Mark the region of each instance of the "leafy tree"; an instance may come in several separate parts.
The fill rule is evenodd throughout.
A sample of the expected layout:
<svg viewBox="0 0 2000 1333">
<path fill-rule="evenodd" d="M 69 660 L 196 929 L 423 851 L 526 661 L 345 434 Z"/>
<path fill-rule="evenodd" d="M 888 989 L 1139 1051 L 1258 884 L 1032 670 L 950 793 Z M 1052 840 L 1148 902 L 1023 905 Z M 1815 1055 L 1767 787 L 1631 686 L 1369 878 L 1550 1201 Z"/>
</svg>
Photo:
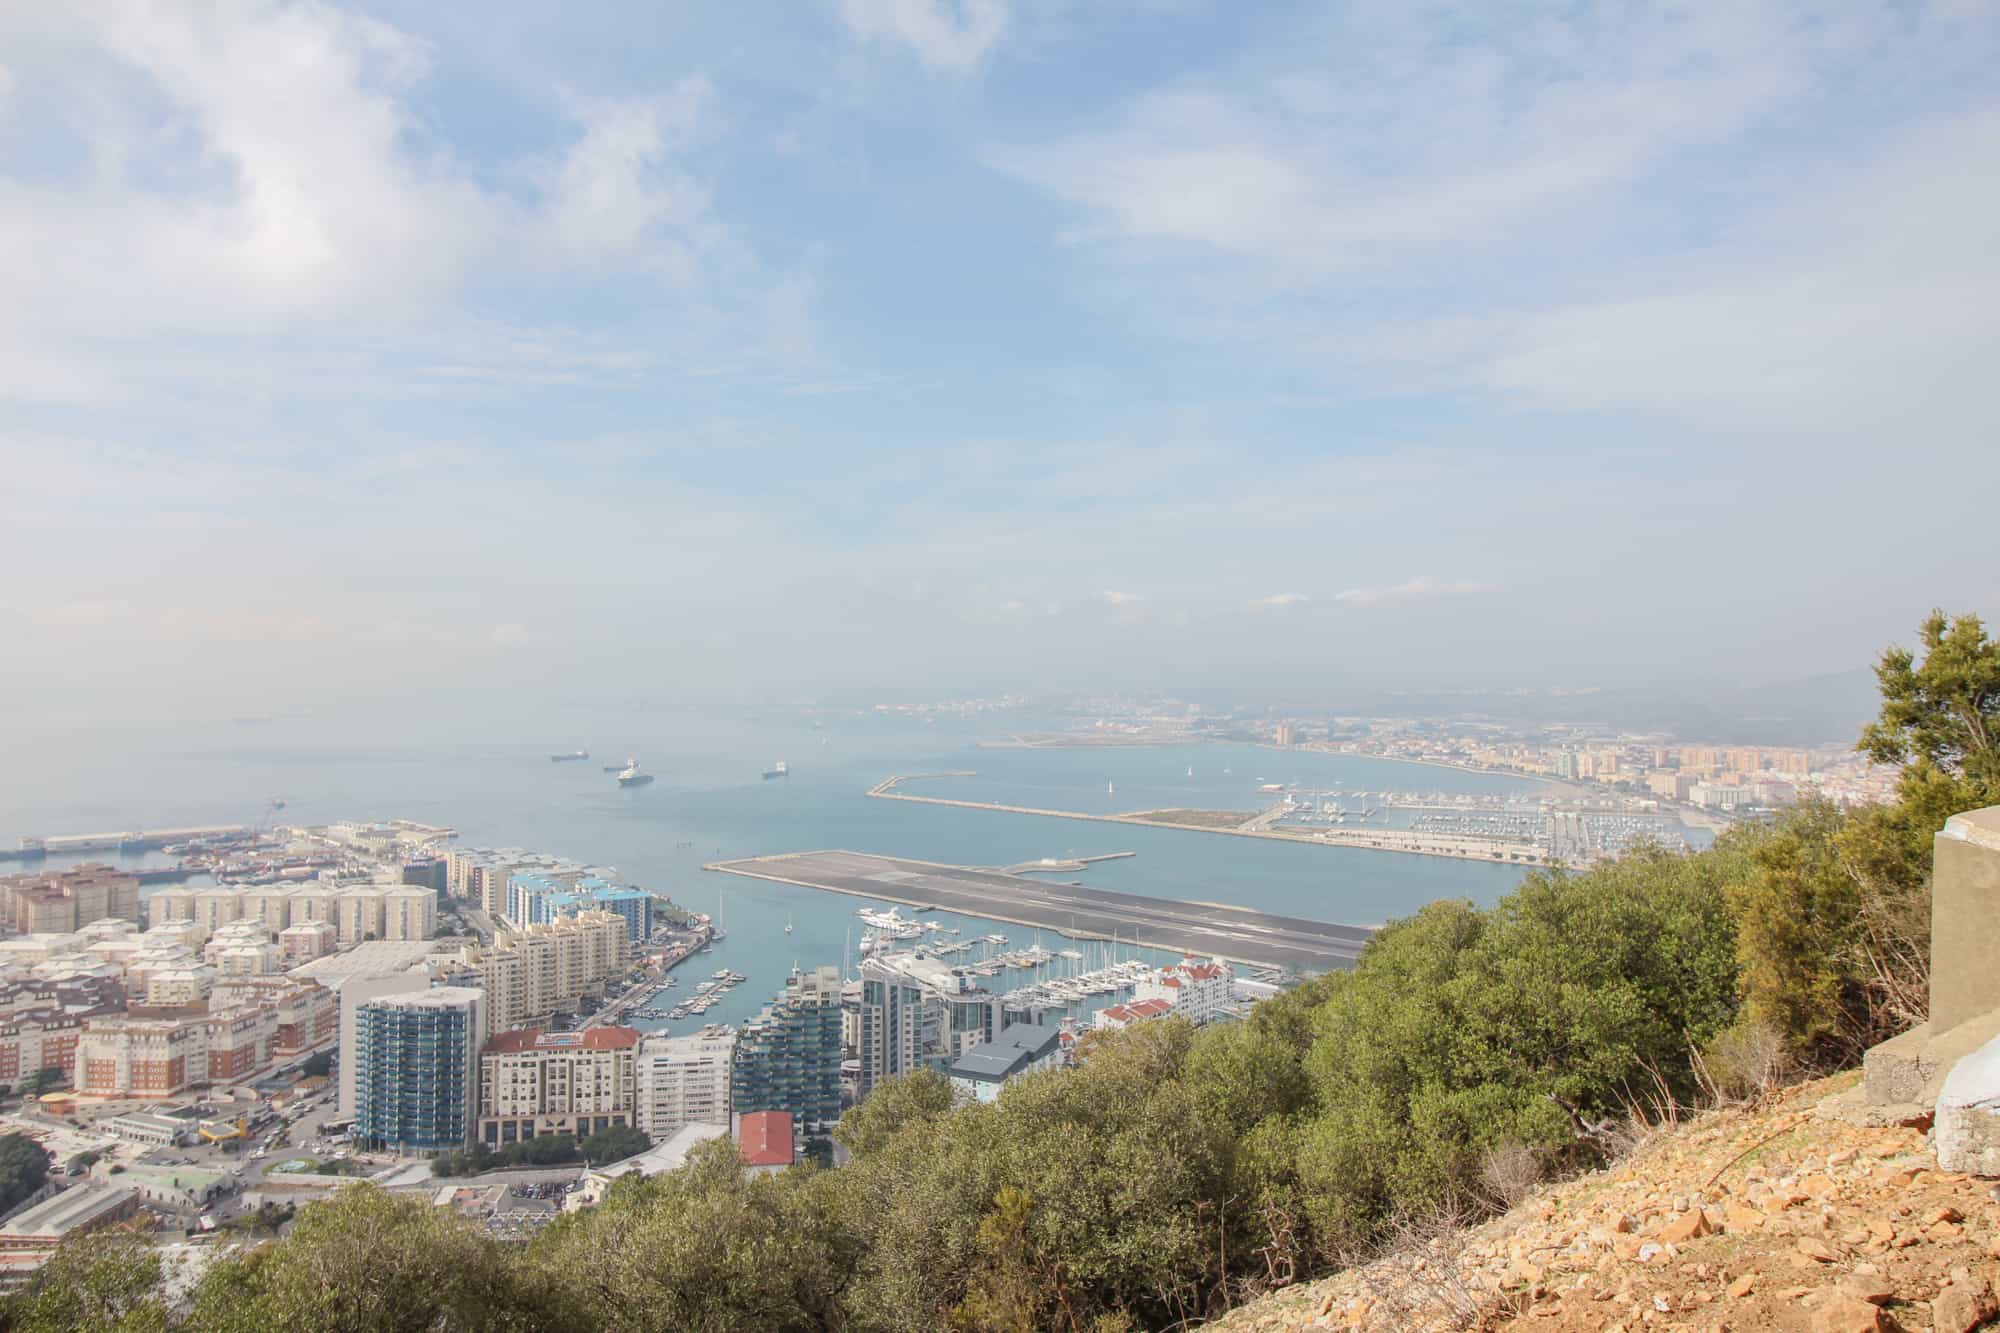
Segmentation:
<svg viewBox="0 0 2000 1333">
<path fill-rule="evenodd" d="M 995 1195 L 993 1209 L 978 1222 L 977 1247 L 983 1261 L 974 1273 L 966 1298 L 952 1313 L 952 1327 L 982 1333 L 1034 1333 L 1042 1327 L 1048 1292 L 1045 1264 L 1026 1237 L 1032 1203 L 1028 1193 L 1008 1186 Z"/>
<path fill-rule="evenodd" d="M 651 1145 L 651 1141 L 644 1131 L 628 1125 L 614 1125 L 585 1138 L 578 1147 L 584 1160 L 593 1167 L 618 1161 L 646 1151 Z"/>
<path fill-rule="evenodd" d="M 47 1178 L 52 1156 L 31 1138 L 21 1134 L 0 1135 L 0 1213 L 10 1209 L 42 1188 Z"/>
<path fill-rule="evenodd" d="M 422 1199 L 401 1198 L 364 1183 L 345 1187 L 331 1199 L 304 1207 L 285 1240 L 215 1263 L 198 1285 L 184 1327 L 197 1333 L 260 1333 L 274 1329 L 338 1329 L 372 1333 L 413 1333 L 436 1329 L 565 1330 L 581 1328 L 536 1287 L 524 1284 L 502 1249 L 475 1225 Z"/>
<path fill-rule="evenodd" d="M 815 1187 L 819 1173 L 805 1170 L 752 1179 L 745 1175 L 734 1143 L 721 1139 L 696 1147 L 683 1169 L 657 1177 L 621 1179 L 598 1209 L 552 1223 L 532 1241 L 524 1262 L 530 1281 L 558 1296 L 564 1308 L 585 1326 L 629 1333 L 675 1330 L 801 1330 L 840 1326 L 836 1302 L 854 1260 L 850 1217 L 843 1214 L 832 1193 Z"/>
<path fill-rule="evenodd" d="M 950 1080 L 936 1070 L 924 1069 L 881 1083 L 865 1100 L 841 1117 L 834 1128 L 834 1140 L 858 1158 L 876 1151 L 910 1125 L 936 1119 L 952 1108 L 953 1096 Z"/>
<path fill-rule="evenodd" d="M 160 1256 L 143 1238 L 121 1233 L 95 1233 L 74 1238 L 60 1245 L 26 1289 L 8 1298 L 0 1322 L 10 1333 L 67 1333 L 84 1328 L 105 1333 L 157 1333 L 171 1326 L 168 1309 L 157 1292 L 163 1272 Z"/>
<path fill-rule="evenodd" d="M 1988 640 L 1981 620 L 1973 614 L 1951 618 L 1935 610 L 1918 629 L 1926 656 L 1920 666 L 1909 649 L 1887 649 L 1876 669 L 1883 699 L 1880 718 L 1865 729 L 1858 747 L 1880 764 L 1912 763 L 1956 775 L 1987 788 L 2000 788 L 2000 642 Z"/>
<path fill-rule="evenodd" d="M 23 1076 L 16 1085 L 16 1093 L 25 1099 L 40 1096 L 48 1092 L 62 1087 L 67 1078 L 59 1067 L 43 1067 Z"/>
</svg>

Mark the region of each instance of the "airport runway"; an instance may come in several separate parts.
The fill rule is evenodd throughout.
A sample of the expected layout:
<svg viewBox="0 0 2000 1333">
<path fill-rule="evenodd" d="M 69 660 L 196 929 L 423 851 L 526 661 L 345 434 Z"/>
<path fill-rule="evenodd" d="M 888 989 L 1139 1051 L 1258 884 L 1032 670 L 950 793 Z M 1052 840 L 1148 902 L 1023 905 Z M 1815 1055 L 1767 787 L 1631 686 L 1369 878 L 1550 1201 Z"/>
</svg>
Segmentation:
<svg viewBox="0 0 2000 1333">
<path fill-rule="evenodd" d="M 1063 883 L 1053 883 L 994 870 L 954 866 L 846 851 L 830 850 L 716 862 L 707 869 L 885 901 L 916 908 L 954 912 L 1052 931 L 1075 938 L 1115 939 L 1128 944 L 1221 957 L 1238 962 L 1314 973 L 1350 966 L 1374 929 L 1273 915 L 1233 906 L 1153 898 Z"/>
</svg>

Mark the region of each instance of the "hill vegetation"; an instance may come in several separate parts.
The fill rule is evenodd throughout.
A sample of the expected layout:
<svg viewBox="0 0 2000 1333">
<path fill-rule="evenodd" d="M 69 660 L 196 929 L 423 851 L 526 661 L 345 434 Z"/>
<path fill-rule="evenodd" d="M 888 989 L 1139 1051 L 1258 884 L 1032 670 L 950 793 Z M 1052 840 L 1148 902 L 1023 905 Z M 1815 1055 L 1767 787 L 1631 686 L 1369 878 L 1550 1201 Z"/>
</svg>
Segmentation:
<svg viewBox="0 0 2000 1333">
<path fill-rule="evenodd" d="M 996 1104 L 954 1107 L 945 1080 L 927 1073 L 885 1085 L 838 1127 L 850 1165 L 747 1177 L 727 1141 L 705 1146 L 674 1174 L 618 1181 L 600 1208 L 557 1221 L 524 1245 L 506 1246 L 449 1213 L 360 1184 L 304 1210 L 286 1238 L 218 1261 L 177 1309 L 162 1299 L 158 1257 L 128 1240 L 72 1243 L 0 1315 L 3 1329 L 565 1329 L 1118 1330 L 1185 1326 L 1261 1292 L 1348 1264 L 1402 1224 L 1444 1209 L 1498 1209 L 1539 1176 L 1591 1164 L 1618 1151 L 1621 1131 L 1726 1088 L 1767 1087 L 1790 1073 L 1832 1070 L 1925 1012 L 1929 839 L 1950 812 L 2000 801 L 2000 653 L 1975 618 L 1926 622 L 1924 661 L 1891 652 L 1880 667 L 1884 711 L 1862 742 L 1879 759 L 1907 764 L 1896 804 L 1852 814 L 1811 803 L 1769 824 L 1733 829 L 1699 855 L 1644 851 L 1591 871 L 1537 870 L 1491 909 L 1440 901 L 1380 932 L 1351 972 L 1330 974 L 1259 1006 L 1247 1021 L 1200 1031 L 1170 1020 L 1095 1039 L 1079 1068 L 1021 1079 Z"/>
</svg>

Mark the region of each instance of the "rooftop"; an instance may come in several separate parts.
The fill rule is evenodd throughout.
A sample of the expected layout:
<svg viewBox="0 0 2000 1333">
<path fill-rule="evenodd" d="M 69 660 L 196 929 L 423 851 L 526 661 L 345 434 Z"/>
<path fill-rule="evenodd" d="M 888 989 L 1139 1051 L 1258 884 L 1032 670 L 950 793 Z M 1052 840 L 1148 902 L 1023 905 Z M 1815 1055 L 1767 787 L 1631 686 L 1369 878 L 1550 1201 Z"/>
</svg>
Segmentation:
<svg viewBox="0 0 2000 1333">
<path fill-rule="evenodd" d="M 134 1190 L 104 1183 L 91 1182 L 76 1185 L 18 1214 L 0 1228 L 0 1234 L 12 1236 L 61 1236 L 79 1227 L 85 1226 L 136 1197 Z"/>
<path fill-rule="evenodd" d="M 634 1173 L 652 1175 L 676 1169 L 684 1163 L 689 1152 L 699 1143 L 718 1138 L 727 1138 L 729 1133 L 727 1126 L 708 1122 L 692 1122 L 684 1126 L 668 1139 L 644 1152 L 604 1167 L 593 1174 L 608 1177 L 616 1177 Z"/>
<path fill-rule="evenodd" d="M 982 1081 L 1002 1081 L 1050 1054 L 1059 1045 L 1060 1031 L 1057 1027 L 1015 1022 L 994 1039 L 971 1048 L 954 1064 L 951 1071 L 953 1076 Z"/>
<path fill-rule="evenodd" d="M 439 986 L 378 996 L 363 1002 L 363 1008 L 395 1007 L 404 1009 L 421 1008 L 459 1008 L 484 998 L 484 991 L 476 987 Z"/>
<path fill-rule="evenodd" d="M 788 1111 L 761 1111 L 745 1114 L 739 1118 L 738 1135 L 739 1152 L 745 1164 L 753 1166 L 787 1166 L 793 1162 L 793 1117 Z"/>
<path fill-rule="evenodd" d="M 505 1054 L 536 1050 L 602 1050 L 635 1049 L 641 1036 L 637 1029 L 615 1026 L 598 1026 L 579 1031 L 547 1032 L 536 1029 L 522 1029 L 499 1033 L 490 1038 L 483 1049 L 483 1054 Z"/>
</svg>

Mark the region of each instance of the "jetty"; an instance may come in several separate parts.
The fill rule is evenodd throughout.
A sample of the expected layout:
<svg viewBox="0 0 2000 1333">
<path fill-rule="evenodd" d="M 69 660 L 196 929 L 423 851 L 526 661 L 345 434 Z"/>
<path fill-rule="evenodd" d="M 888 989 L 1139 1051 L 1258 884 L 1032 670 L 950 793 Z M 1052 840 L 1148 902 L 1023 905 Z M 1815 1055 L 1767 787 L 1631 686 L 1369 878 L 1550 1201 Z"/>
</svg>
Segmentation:
<svg viewBox="0 0 2000 1333">
<path fill-rule="evenodd" d="M 1375 928 L 1288 917 L 1224 904 L 1165 899 L 1030 878 L 1000 870 L 950 865 L 843 850 L 824 850 L 708 863 L 704 869 L 899 904 L 921 911 L 945 911 L 1045 930 L 1077 939 L 1101 939 L 1127 945 L 1219 957 L 1253 966 L 1313 973 L 1351 966 Z"/>
</svg>

